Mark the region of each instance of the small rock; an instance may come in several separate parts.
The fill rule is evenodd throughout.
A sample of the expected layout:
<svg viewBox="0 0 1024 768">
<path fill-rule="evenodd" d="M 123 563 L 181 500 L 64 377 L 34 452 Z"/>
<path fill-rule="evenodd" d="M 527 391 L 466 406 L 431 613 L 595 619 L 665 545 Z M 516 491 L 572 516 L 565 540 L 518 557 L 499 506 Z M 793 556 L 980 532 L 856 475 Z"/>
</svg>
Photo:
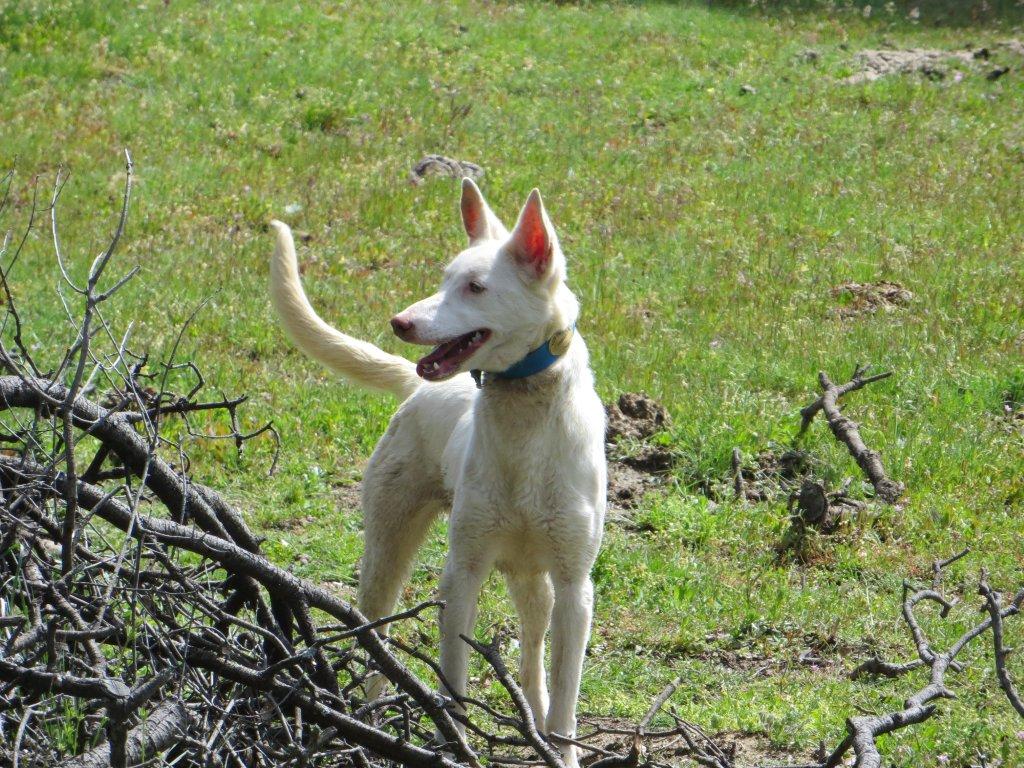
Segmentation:
<svg viewBox="0 0 1024 768">
<path fill-rule="evenodd" d="M 757 93 L 756 88 L 748 84 L 744 84 L 740 86 L 739 91 L 740 95 L 753 95 Z"/>
</svg>

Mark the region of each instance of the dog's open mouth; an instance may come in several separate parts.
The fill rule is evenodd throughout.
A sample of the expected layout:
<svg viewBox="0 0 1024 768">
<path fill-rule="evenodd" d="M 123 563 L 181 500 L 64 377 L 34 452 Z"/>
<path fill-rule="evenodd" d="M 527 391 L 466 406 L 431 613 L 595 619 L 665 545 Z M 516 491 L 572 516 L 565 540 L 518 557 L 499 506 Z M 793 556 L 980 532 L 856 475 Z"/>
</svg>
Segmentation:
<svg viewBox="0 0 1024 768">
<path fill-rule="evenodd" d="M 486 329 L 480 329 L 446 341 L 440 344 L 427 355 L 420 359 L 417 364 L 417 375 L 429 381 L 438 381 L 449 377 L 486 342 L 492 333 Z"/>
</svg>

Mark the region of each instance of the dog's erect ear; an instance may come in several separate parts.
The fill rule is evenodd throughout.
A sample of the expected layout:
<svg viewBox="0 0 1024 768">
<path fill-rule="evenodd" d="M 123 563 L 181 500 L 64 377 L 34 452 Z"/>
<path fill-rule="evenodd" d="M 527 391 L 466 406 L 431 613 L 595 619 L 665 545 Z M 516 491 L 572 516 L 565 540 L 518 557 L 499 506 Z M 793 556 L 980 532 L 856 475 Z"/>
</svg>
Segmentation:
<svg viewBox="0 0 1024 768">
<path fill-rule="evenodd" d="M 461 212 L 464 226 L 472 246 L 488 240 L 500 240 L 508 237 L 508 231 L 487 204 L 481 192 L 474 182 L 468 177 L 464 177 L 462 181 Z"/>
<path fill-rule="evenodd" d="M 508 243 L 509 252 L 519 265 L 527 269 L 534 278 L 541 278 L 550 273 L 553 265 L 554 248 L 556 240 L 553 228 L 544 208 L 539 190 L 535 188 L 531 192 L 521 212 L 517 223 Z"/>
</svg>

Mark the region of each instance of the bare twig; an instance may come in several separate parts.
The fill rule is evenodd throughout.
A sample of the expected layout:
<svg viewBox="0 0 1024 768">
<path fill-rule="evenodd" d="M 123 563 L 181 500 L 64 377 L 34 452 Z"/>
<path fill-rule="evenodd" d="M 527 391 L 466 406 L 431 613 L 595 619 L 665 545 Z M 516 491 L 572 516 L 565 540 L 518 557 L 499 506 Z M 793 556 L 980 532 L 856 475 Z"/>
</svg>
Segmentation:
<svg viewBox="0 0 1024 768">
<path fill-rule="evenodd" d="M 902 710 L 877 715 L 863 714 L 849 718 L 847 722 L 848 735 L 823 762 L 823 768 L 832 768 L 840 764 L 844 755 L 852 748 L 856 754 L 855 768 L 879 768 L 882 762 L 876 743 L 879 736 L 925 721 L 936 713 L 936 700 L 956 698 L 946 683 L 946 672 L 958 669 L 957 657 L 969 643 L 1007 617 L 1017 613 L 1024 598 L 1024 589 L 1019 593 L 1010 607 L 1000 608 L 982 574 L 979 591 L 986 599 L 990 617 L 969 629 L 945 651 L 938 651 L 932 647 L 915 614 L 915 607 L 921 602 L 933 602 L 940 606 L 940 615 L 946 617 L 953 606 L 938 590 L 943 569 L 966 555 L 965 551 L 945 560 L 936 561 L 933 567 L 934 579 L 931 588 L 912 590 L 904 583 L 902 607 L 903 617 L 909 628 L 918 654 L 918 661 L 897 665 L 890 665 L 874 660 L 861 665 L 855 672 L 861 674 L 872 672 L 895 676 L 923 666 L 930 669 L 929 683 L 905 700 Z M 1007 687 L 1000 676 L 1000 683 L 1015 709 L 1019 703 L 1012 685 Z M 1001 663 L 1002 639 L 1000 634 L 996 644 L 997 671 Z"/>
<path fill-rule="evenodd" d="M 652 702 L 644 716 L 639 723 L 639 729 L 642 731 L 647 729 L 657 714 L 678 688 L 681 682 L 680 678 L 677 677 L 667 684 Z"/>
<path fill-rule="evenodd" d="M 494 671 L 498 680 L 508 693 L 518 713 L 522 733 L 546 765 L 552 768 L 566 768 L 560 755 L 537 731 L 533 715 L 525 696 L 510 674 L 499 653 L 497 639 L 487 646 L 465 635 L 459 636 L 485 659 Z"/>
<path fill-rule="evenodd" d="M 742 472 L 742 453 L 738 447 L 734 447 L 732 453 L 732 466 L 734 490 L 734 495 L 737 500 L 744 500 L 746 497 L 745 484 Z"/>
<path fill-rule="evenodd" d="M 987 580 L 987 573 L 983 568 L 979 581 L 979 593 L 985 600 L 985 608 L 989 613 L 992 630 L 996 673 L 1000 686 L 1013 707 L 1021 717 L 1024 717 L 1024 705 L 1007 671 L 1005 661 L 1013 649 L 1004 647 L 1003 638 L 1003 619 L 1018 613 L 1024 600 L 1024 590 L 1018 592 L 1011 604 L 1006 609 L 1002 608 L 1000 595 L 989 587 Z"/>
</svg>

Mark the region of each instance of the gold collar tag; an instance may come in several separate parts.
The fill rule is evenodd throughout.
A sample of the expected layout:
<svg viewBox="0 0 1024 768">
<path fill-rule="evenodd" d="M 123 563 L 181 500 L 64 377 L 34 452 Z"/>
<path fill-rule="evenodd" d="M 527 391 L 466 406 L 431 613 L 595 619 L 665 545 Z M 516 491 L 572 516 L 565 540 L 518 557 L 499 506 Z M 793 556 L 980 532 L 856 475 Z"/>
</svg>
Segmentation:
<svg viewBox="0 0 1024 768">
<path fill-rule="evenodd" d="M 568 351 L 574 334 L 574 328 L 568 328 L 560 331 L 553 335 L 549 341 L 549 348 L 551 353 L 556 356 L 562 356 Z"/>
</svg>

